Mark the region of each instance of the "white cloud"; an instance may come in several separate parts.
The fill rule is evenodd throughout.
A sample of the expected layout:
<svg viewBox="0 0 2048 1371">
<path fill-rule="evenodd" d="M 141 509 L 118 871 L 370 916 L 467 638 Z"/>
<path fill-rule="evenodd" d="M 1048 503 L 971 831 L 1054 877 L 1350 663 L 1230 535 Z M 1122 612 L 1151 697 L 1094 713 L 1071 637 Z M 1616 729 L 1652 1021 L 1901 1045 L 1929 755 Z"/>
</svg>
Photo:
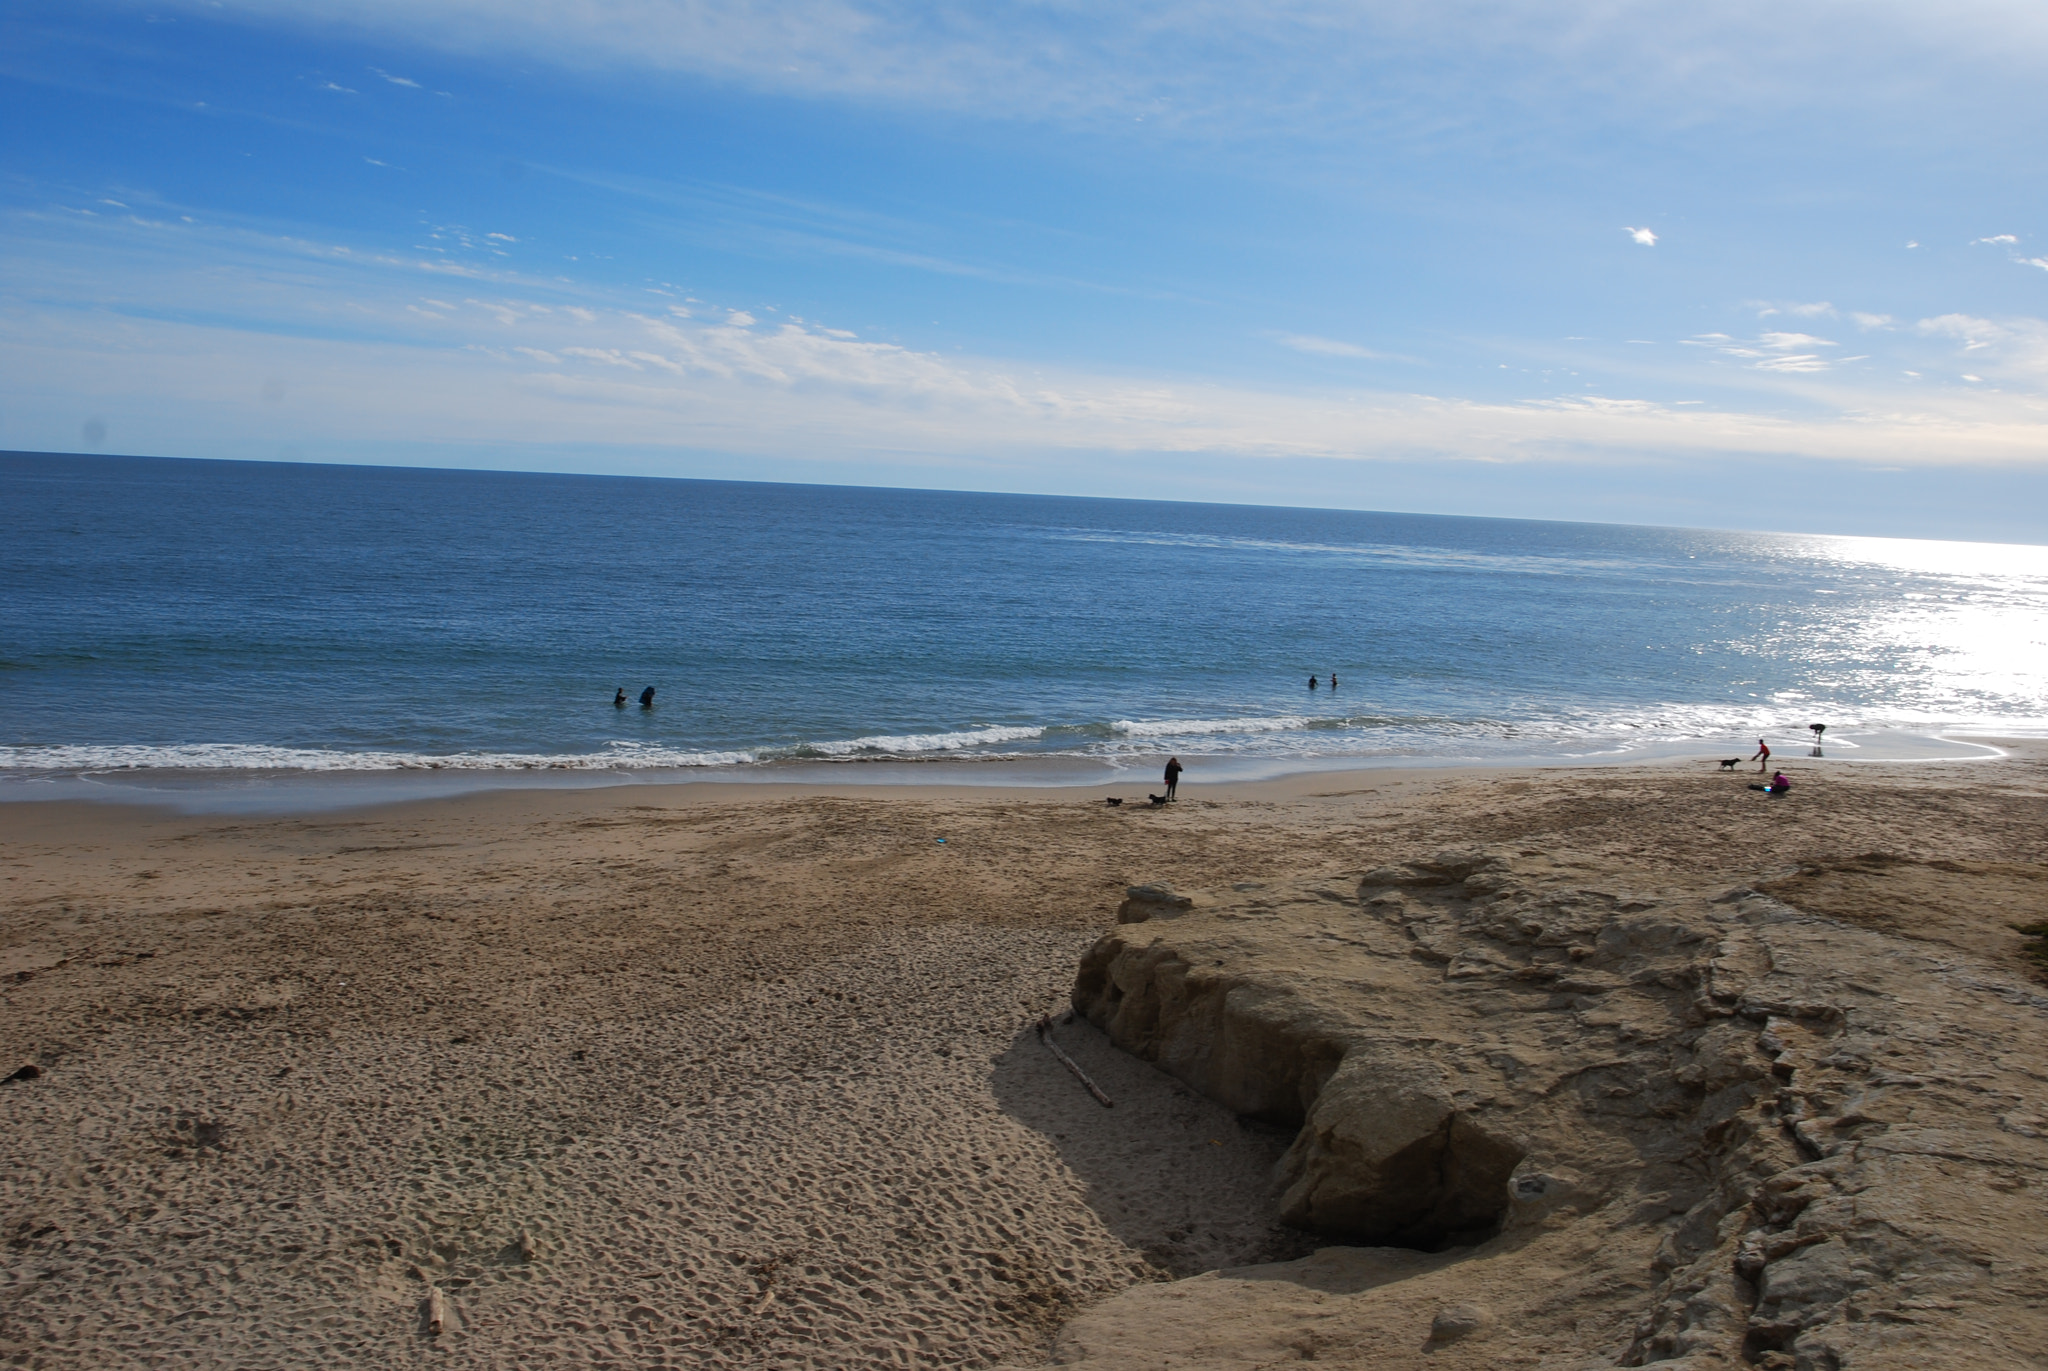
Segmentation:
<svg viewBox="0 0 2048 1371">
<path fill-rule="evenodd" d="M 1771 330 L 1752 340 L 1741 340 L 1719 333 L 1700 335 L 1683 341 L 1688 345 L 1708 348 L 1715 352 L 1746 361 L 1752 369 L 1785 373 L 1805 373 L 1826 371 L 1830 361 L 1810 349 L 1839 346 L 1832 341 L 1802 333 Z"/>
<path fill-rule="evenodd" d="M 1855 312 L 1849 316 L 1859 327 L 1867 331 L 1891 328 L 1896 323 L 1892 315 Z"/>
<path fill-rule="evenodd" d="M 1972 240 L 1972 244 L 2004 245 L 2009 246 L 2018 244 L 2019 239 L 2013 234 L 2001 234 L 1999 235 L 1983 237 Z"/>
<path fill-rule="evenodd" d="M 391 84 L 412 89 L 421 89 L 420 83 L 412 79 L 392 74 L 372 66 L 369 70 Z"/>
<path fill-rule="evenodd" d="M 753 326 L 757 321 L 754 316 L 744 311 L 735 311 L 728 314 L 727 321 L 728 325 L 737 328 L 747 328 Z"/>
<path fill-rule="evenodd" d="M 360 93 L 354 89 L 345 87 L 330 81 L 323 84 L 319 89 L 341 93 L 352 94 Z"/>
<path fill-rule="evenodd" d="M 1536 135 L 1569 120 L 1679 127 L 1716 114 L 1763 126 L 1842 106 L 1914 119 L 1939 89 L 1962 122 L 2030 83 L 2048 44 L 2048 23 L 2030 0 L 1955 0 L 1941 7 L 1871 0 L 1847 28 L 1832 8 L 1743 0 L 1705 6 L 1674 0 L 1624 0 L 1563 10 L 1540 0 L 1442 0 L 1430 5 L 1329 0 L 1138 0 L 1098 7 L 1013 0 L 325 0 L 160 0 L 164 7 L 335 30 L 476 56 L 588 69 L 628 68 L 683 73 L 804 98 L 850 98 L 1036 121 L 1090 119 L 1147 132 L 1195 128 L 1236 137 L 1352 135 L 1362 126 L 1418 143 L 1472 128 L 1509 105 L 1521 116 L 1504 124 Z"/>
<path fill-rule="evenodd" d="M 1311 335 L 1275 332 L 1267 335 L 1283 346 L 1302 353 L 1367 360 L 1408 360 L 1348 342 Z"/>
<path fill-rule="evenodd" d="M 1653 231 L 1646 227 L 1626 227 L 1622 230 L 1629 234 L 1635 243 L 1645 246 L 1653 246 L 1658 242 L 1659 236 Z"/>
<path fill-rule="evenodd" d="M 0 447 L 43 447 L 37 416 L 103 411 L 120 399 L 122 432 L 147 451 L 196 454 L 214 440 L 276 433 L 277 411 L 248 399 L 247 375 L 292 370 L 295 421 L 338 442 L 628 445 L 859 460 L 883 450 L 933 462 L 1030 462 L 1036 453 L 1194 452 L 1248 464 L 1273 455 L 1357 461 L 1396 457 L 1488 462 L 1570 457 L 1628 465 L 1648 454 L 1776 453 L 1859 461 L 2048 463 L 2048 322 L 1945 314 L 1919 322 L 1908 339 L 1961 345 L 1982 385 L 1914 387 L 1790 373 L 1824 370 L 1834 342 L 1794 330 L 1688 339 L 1726 362 L 1723 394 L 1706 404 L 1663 404 L 1639 396 L 1697 382 L 1639 352 L 1642 379 L 1586 375 L 1614 394 L 1538 393 L 1517 401 L 1343 387 L 1277 388 L 950 355 L 871 340 L 819 324 L 738 322 L 739 310 L 690 319 L 630 288 L 609 293 L 492 266 L 467 270 L 452 296 L 419 296 L 422 274 L 449 266 L 425 258 L 210 226 L 144 229 L 105 219 L 64 221 L 63 235 L 88 232 L 128 250 L 20 260 L 56 299 L 92 300 L 90 308 L 32 305 L 0 315 Z M 237 326 L 185 323 L 201 313 Z M 164 244 L 194 244 L 183 260 Z"/>
</svg>

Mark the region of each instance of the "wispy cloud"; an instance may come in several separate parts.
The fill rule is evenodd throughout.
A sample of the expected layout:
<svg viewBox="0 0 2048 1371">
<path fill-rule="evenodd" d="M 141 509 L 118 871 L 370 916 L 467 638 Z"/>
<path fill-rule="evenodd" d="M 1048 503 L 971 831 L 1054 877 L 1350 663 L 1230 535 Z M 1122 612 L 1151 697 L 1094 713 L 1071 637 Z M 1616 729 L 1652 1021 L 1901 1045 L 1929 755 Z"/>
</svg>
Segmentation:
<svg viewBox="0 0 2048 1371">
<path fill-rule="evenodd" d="M 390 84 L 413 89 L 422 89 L 421 84 L 417 81 L 406 77 L 393 74 L 378 68 L 373 67 L 367 69 Z"/>
<path fill-rule="evenodd" d="M 1982 237 L 1972 240 L 1972 244 L 2012 246 L 2017 244 L 2019 240 L 2014 234 L 2000 234 L 1992 236 Z"/>
<path fill-rule="evenodd" d="M 1876 115 L 1916 109 L 1901 93 L 1925 90 L 1942 70 L 1970 70 L 1971 80 L 1949 84 L 1956 101 L 1996 107 L 1988 72 L 2029 80 L 2048 43 L 2037 9 L 2009 0 L 1963 0 L 1940 9 L 1885 2 L 1865 10 L 1851 33 L 1829 11 L 1747 0 L 1708 6 L 1661 0 L 1583 7 L 1567 16 L 1533 0 L 1447 0 L 1431 5 L 1346 3 L 1342 0 L 1249 0 L 1233 5 L 1147 0 L 1097 8 L 1003 0 L 627 0 L 570 5 L 553 0 L 161 0 L 168 7 L 328 29 L 335 26 L 472 56 L 688 73 L 790 95 L 957 109 L 979 117 L 1074 120 L 1247 138 L 1352 134 L 1365 124 L 1388 137 L 1431 140 L 1511 106 L 1525 117 L 1497 125 L 1541 132 L 1573 118 L 1682 127 L 1708 114 L 1782 124 L 1791 111 L 1852 105 Z"/>
<path fill-rule="evenodd" d="M 1645 246 L 1655 246 L 1660 237 L 1648 227 L 1624 227 L 1623 231 L 1629 234 L 1635 243 Z"/>
<path fill-rule="evenodd" d="M 765 307 L 674 309 L 502 270 L 470 269 L 467 297 L 419 288 L 441 261 L 226 230 L 153 229 L 205 240 L 185 271 L 170 270 L 158 235 L 119 272 L 106 252 L 94 259 L 92 304 L 84 308 L 25 307 L 0 320 L 0 443 L 35 446 L 25 407 L 107 411 L 107 377 L 118 376 L 124 431 L 165 452 L 193 451 L 243 432 L 275 433 L 281 411 L 245 386 L 248 375 L 291 376 L 289 411 L 311 430 L 354 441 L 620 444 L 854 458 L 880 450 L 952 462 L 965 450 L 1026 462 L 1032 453 L 1200 452 L 1253 462 L 1270 457 L 1498 462 L 1553 459 L 1632 462 L 1641 454 L 1775 453 L 1859 461 L 2044 463 L 2048 428 L 2034 390 L 1917 389 L 1910 407 L 1888 388 L 1815 390 L 1801 413 L 1655 401 L 1640 394 L 1544 393 L 1513 401 L 1345 388 L 1284 390 L 949 355 L 855 335 L 826 323 L 763 322 Z M 1969 376 L 2012 375 L 2043 353 L 2048 324 L 1947 315 L 1922 321 L 1914 336 L 1970 347 Z M 1830 340 L 1776 331 L 1751 339 L 1705 334 L 1692 343 L 1765 372 L 1811 370 Z M 103 220 L 75 220 L 101 234 L 144 233 Z M 124 318 L 116 339 L 100 323 L 108 303 Z M 281 296 L 272 282 L 294 280 L 299 294 Z"/>
<path fill-rule="evenodd" d="M 1804 373 L 1826 371 L 1830 365 L 1829 360 L 1812 349 L 1838 347 L 1833 341 L 1802 333 L 1775 331 L 1763 333 L 1754 339 L 1742 340 L 1720 333 L 1707 334 L 1684 340 L 1688 345 L 1706 348 L 1723 355 L 1743 360 L 1754 369 L 1773 372 Z"/>
<path fill-rule="evenodd" d="M 1340 357 L 1364 360 L 1411 361 L 1414 359 L 1370 349 L 1354 343 L 1317 336 L 1282 332 L 1272 332 L 1266 335 L 1282 346 L 1307 354 Z"/>
</svg>

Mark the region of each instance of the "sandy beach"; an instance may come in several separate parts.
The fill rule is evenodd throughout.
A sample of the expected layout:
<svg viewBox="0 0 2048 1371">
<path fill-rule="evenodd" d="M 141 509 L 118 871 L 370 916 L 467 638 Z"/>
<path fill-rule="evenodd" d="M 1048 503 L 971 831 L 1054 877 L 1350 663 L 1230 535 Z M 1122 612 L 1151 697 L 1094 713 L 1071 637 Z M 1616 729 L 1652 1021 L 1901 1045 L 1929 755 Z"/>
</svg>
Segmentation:
<svg viewBox="0 0 2048 1371">
<path fill-rule="evenodd" d="M 1278 1224 L 1269 1175 L 1289 1135 L 1239 1119 L 1071 1021 L 1055 1037 L 1117 1103 L 1098 1106 L 1036 1039 L 1034 1020 L 1064 1010 L 1077 965 L 1132 882 L 1203 891 L 1259 880 L 1346 877 L 1450 844 L 1518 843 L 1629 864 L 1646 883 L 1757 882 L 1867 855 L 2034 866 L 2048 863 L 2048 747 L 2014 741 L 1998 762 L 1858 765 L 1780 757 L 1795 790 L 1771 801 L 1707 762 L 1529 770 L 1332 772 L 1261 784 L 1206 786 L 1190 771 L 1176 806 L 1109 808 L 1091 791 L 705 785 L 495 793 L 319 815 L 196 817 L 113 805 L 0 804 L 0 1074 L 32 1063 L 41 1074 L 0 1085 L 0 1353 L 34 1367 L 359 1365 L 832 1367 L 1033 1366 L 1063 1322 L 1131 1285 L 1306 1254 L 1322 1243 Z M 1951 945 L 2029 975 L 2014 910 L 1943 911 L 1926 890 L 1885 898 L 1836 883 L 1829 915 Z M 445 1293 L 446 1327 L 426 1327 L 428 1287 Z"/>
</svg>

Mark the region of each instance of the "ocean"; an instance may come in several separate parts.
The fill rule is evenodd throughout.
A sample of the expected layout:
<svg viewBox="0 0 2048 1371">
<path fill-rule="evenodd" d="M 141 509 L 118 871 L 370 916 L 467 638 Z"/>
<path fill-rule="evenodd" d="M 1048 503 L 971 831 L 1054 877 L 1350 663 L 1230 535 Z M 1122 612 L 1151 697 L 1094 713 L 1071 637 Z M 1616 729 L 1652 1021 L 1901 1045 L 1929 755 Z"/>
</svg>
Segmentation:
<svg viewBox="0 0 2048 1371">
<path fill-rule="evenodd" d="M 1201 504 L 704 481 L 8 453 L 0 472 L 0 796 L 192 790 L 324 777 L 434 775 L 461 784 L 811 777 L 1019 783 L 1150 778 L 1166 753 L 1180 754 L 1191 781 L 1336 766 L 1581 760 L 1810 746 L 1806 724 L 1824 722 L 1830 757 L 1981 756 L 1957 735 L 2048 731 L 2048 548 Z M 653 686 L 653 708 L 613 705 Z"/>
</svg>

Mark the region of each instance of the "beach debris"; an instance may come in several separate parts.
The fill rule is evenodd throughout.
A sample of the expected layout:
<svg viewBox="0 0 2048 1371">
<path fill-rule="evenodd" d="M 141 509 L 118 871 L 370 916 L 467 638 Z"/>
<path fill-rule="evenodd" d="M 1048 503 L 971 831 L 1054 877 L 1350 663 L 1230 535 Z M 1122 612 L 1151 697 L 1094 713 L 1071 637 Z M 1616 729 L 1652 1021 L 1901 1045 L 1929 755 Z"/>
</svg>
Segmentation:
<svg viewBox="0 0 2048 1371">
<path fill-rule="evenodd" d="M 1084 1086 L 1093 1097 L 1105 1107 L 1114 1107 L 1114 1103 L 1060 1047 L 1053 1041 L 1051 1034 L 1053 1025 L 1049 1015 L 1044 1015 L 1037 1021 L 1036 1030 L 1041 1041 L 1048 1049 Z"/>
<path fill-rule="evenodd" d="M 514 1242 L 521 1260 L 528 1262 L 535 1260 L 537 1253 L 537 1245 L 528 1231 L 522 1229 Z"/>
<path fill-rule="evenodd" d="M 425 1305 L 428 1335 L 438 1336 L 443 1333 L 447 1320 L 447 1304 L 443 1292 L 437 1287 L 429 1285 Z"/>
<path fill-rule="evenodd" d="M 33 1080 L 44 1074 L 38 1065 L 31 1063 L 22 1066 L 5 1078 L 5 1082 L 10 1082 Z"/>
</svg>

